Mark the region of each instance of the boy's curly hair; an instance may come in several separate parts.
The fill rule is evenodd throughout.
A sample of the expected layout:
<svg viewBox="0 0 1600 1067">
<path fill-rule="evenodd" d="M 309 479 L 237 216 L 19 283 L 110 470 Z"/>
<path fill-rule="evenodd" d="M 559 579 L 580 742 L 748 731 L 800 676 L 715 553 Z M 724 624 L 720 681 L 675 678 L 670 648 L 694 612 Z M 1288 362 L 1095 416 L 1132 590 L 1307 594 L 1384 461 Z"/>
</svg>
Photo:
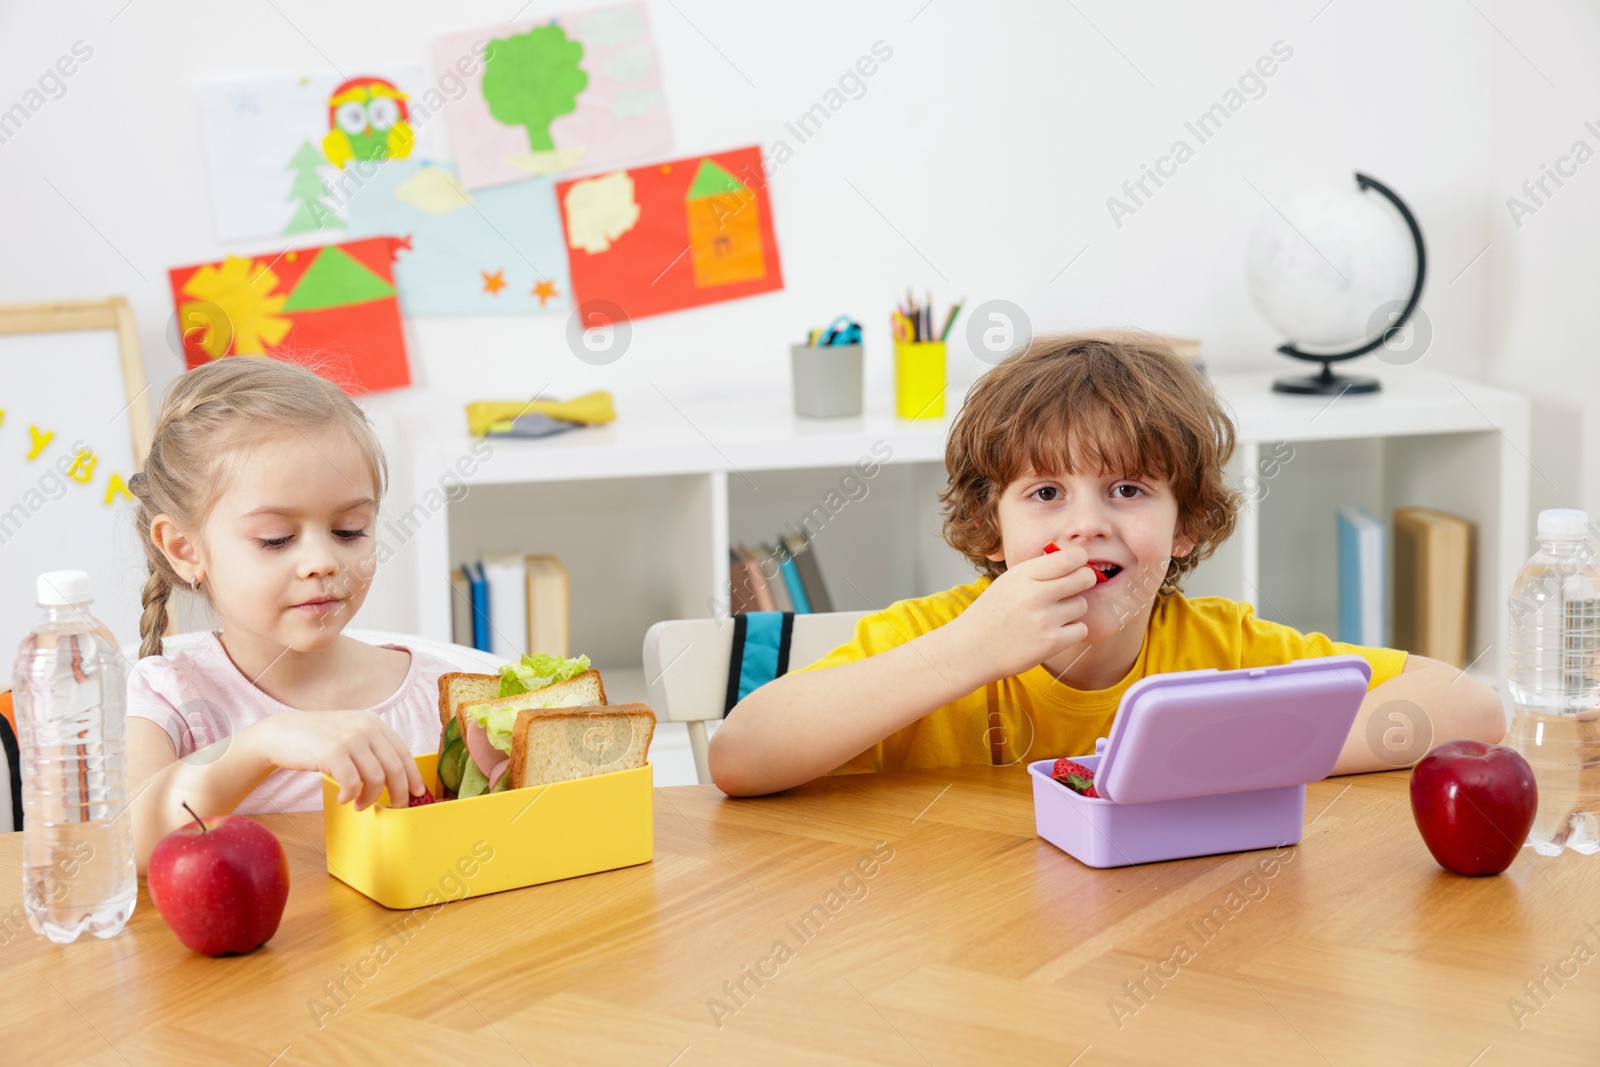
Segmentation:
<svg viewBox="0 0 1600 1067">
<path fill-rule="evenodd" d="M 944 539 L 992 579 L 1005 572 L 1006 564 L 985 558 L 1002 544 L 997 518 L 998 502 L 1007 486 L 1029 468 L 1041 472 L 1113 472 L 1119 476 L 1159 476 L 1168 482 L 1179 504 L 1178 528 L 1196 541 L 1194 550 L 1171 561 L 1160 591 L 1163 597 L 1178 592 L 1182 578 L 1232 534 L 1241 495 L 1225 483 L 1224 468 L 1235 447 L 1236 429 L 1207 382 L 1164 343 L 1146 334 L 1043 335 L 984 375 L 971 390 L 947 440 L 945 461 L 949 480 L 942 494 Z"/>
</svg>

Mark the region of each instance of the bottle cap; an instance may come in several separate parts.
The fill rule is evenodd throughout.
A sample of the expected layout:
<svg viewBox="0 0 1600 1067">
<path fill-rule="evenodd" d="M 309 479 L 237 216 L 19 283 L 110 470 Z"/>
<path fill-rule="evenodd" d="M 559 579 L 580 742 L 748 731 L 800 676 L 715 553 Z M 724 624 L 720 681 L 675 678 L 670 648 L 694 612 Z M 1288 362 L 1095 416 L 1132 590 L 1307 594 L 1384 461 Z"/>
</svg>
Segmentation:
<svg viewBox="0 0 1600 1067">
<path fill-rule="evenodd" d="M 37 578 L 37 603 L 41 606 L 60 606 L 88 602 L 91 598 L 89 574 L 80 570 L 48 571 Z"/>
<path fill-rule="evenodd" d="M 1539 540 L 1574 541 L 1584 540 L 1587 535 L 1588 516 L 1584 511 L 1575 509 L 1546 509 L 1539 512 L 1537 526 Z"/>
</svg>

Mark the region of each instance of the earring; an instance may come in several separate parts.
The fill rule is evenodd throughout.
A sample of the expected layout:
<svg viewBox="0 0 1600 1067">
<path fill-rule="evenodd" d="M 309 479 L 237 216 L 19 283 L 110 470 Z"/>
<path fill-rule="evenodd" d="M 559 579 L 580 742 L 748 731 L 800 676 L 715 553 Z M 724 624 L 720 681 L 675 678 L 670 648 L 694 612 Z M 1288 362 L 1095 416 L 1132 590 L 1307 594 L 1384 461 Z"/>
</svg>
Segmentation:
<svg viewBox="0 0 1600 1067">
<path fill-rule="evenodd" d="M 192 592 L 198 593 L 198 580 L 195 578 L 191 578 L 189 582 Z"/>
</svg>

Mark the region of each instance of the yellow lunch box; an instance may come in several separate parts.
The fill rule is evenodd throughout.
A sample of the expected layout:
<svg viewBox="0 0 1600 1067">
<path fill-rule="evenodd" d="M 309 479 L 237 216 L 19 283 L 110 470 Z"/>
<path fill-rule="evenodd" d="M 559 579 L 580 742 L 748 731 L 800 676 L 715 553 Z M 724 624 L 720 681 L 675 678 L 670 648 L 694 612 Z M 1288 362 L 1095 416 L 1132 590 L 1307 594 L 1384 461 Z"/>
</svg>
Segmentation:
<svg viewBox="0 0 1600 1067">
<path fill-rule="evenodd" d="M 388 908 L 409 909 L 649 862 L 653 857 L 653 797 L 651 764 L 639 768 L 404 809 L 389 808 L 387 789 L 373 806 L 357 813 L 352 803 L 338 804 L 339 784 L 324 774 L 323 785 L 327 868 L 330 874 Z M 439 796 L 435 752 L 414 757 L 431 792 Z"/>
</svg>

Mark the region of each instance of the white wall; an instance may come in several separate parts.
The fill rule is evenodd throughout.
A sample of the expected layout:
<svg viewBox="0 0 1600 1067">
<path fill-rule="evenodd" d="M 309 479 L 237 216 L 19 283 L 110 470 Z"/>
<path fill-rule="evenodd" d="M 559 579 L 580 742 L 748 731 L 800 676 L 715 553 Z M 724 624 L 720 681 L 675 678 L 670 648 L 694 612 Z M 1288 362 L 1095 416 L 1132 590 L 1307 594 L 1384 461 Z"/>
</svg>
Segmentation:
<svg viewBox="0 0 1600 1067">
<path fill-rule="evenodd" d="M 1600 10 L 1586 4 L 1515 8 L 1500 25 L 1526 58 L 1496 39 L 1491 73 L 1489 231 L 1483 242 L 1491 247 L 1477 268 L 1488 267 L 1485 330 L 1485 379 L 1529 393 L 1533 399 L 1533 507 L 1580 506 L 1600 516 L 1600 354 L 1594 322 L 1600 283 L 1600 158 L 1562 163 L 1579 139 L 1600 156 L 1600 67 L 1595 66 L 1595 43 L 1600 40 Z M 1559 186 L 1547 178 L 1537 205 L 1521 188 L 1558 166 L 1575 174 Z M 1536 210 L 1527 214 L 1506 204 L 1512 197 Z"/>
<path fill-rule="evenodd" d="M 419 319 L 406 324 L 417 388 L 374 399 L 387 412 L 426 405 L 456 419 L 463 400 L 610 387 L 620 400 L 655 386 L 672 397 L 725 389 L 786 390 L 786 344 L 843 310 L 867 324 L 872 380 L 887 388 L 886 307 L 908 283 L 974 302 L 1001 296 L 1023 305 L 1039 329 L 1127 323 L 1201 337 L 1214 368 L 1288 371 L 1275 334 L 1250 307 L 1242 276 L 1243 243 L 1255 221 L 1299 190 L 1367 171 L 1399 190 L 1420 217 L 1433 266 L 1423 306 L 1434 334 L 1424 365 L 1529 389 L 1537 399 L 1535 504 L 1582 503 L 1599 512 L 1600 441 L 1583 413 L 1600 382 L 1577 309 L 1593 306 L 1600 162 L 1592 163 L 1519 232 L 1510 226 L 1503 199 L 1578 136 L 1595 117 L 1597 16 L 1577 3 L 1528 9 L 1489 0 L 1389 4 L 1370 0 L 1189 4 L 903 2 L 768 4 L 679 0 L 649 4 L 680 155 L 784 139 L 795 155 L 773 174 L 771 193 L 787 288 L 781 293 L 637 322 L 631 351 L 611 367 L 589 367 L 567 351 L 563 317 Z M 127 293 L 139 314 L 147 373 L 158 388 L 182 369 L 162 334 L 172 310 L 165 268 L 268 247 L 216 242 L 192 84 L 202 74 L 429 62 L 435 33 L 492 24 L 515 6 L 504 2 L 221 4 L 113 1 L 0 7 L 0 110 L 14 102 L 79 39 L 94 55 L 0 150 L 0 301 Z M 1265 87 L 1203 146 L 1184 129 L 1279 40 L 1293 50 Z M 805 145 L 785 129 L 880 39 L 894 55 Z M 1114 225 L 1105 202 L 1182 136 L 1197 152 L 1137 213 Z M 980 368 L 957 340 L 958 378 Z M 530 16 L 564 9 L 537 3 Z"/>
</svg>

